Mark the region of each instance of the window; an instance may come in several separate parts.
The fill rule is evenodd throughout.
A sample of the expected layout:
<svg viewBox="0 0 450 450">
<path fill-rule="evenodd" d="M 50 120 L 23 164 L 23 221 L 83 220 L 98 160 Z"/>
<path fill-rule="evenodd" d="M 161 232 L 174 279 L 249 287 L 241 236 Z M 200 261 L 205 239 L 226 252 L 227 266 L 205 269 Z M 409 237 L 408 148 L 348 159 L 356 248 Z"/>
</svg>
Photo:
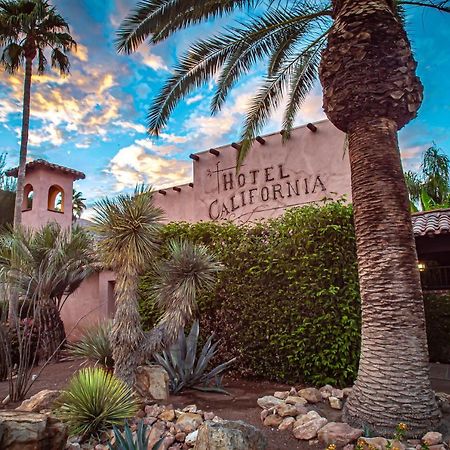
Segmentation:
<svg viewBox="0 0 450 450">
<path fill-rule="evenodd" d="M 64 192 L 62 188 L 58 185 L 54 185 L 49 188 L 48 201 L 48 210 L 58 212 L 64 213 Z"/>
<path fill-rule="evenodd" d="M 27 184 L 24 188 L 24 194 L 22 206 L 22 211 L 27 211 L 32 210 L 33 202 L 33 187 L 31 184 Z"/>
</svg>

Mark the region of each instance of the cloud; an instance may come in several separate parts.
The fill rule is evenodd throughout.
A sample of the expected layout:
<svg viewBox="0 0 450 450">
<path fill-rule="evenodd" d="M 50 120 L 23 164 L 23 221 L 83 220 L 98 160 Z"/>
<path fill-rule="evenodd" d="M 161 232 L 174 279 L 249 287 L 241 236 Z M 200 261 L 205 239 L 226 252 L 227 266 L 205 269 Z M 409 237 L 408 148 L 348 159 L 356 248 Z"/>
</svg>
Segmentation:
<svg viewBox="0 0 450 450">
<path fill-rule="evenodd" d="M 136 124 L 128 121 L 123 120 L 119 120 L 114 122 L 114 125 L 116 125 L 124 129 L 132 130 L 138 133 L 142 134 L 146 133 L 146 127 L 140 124 Z"/>
<path fill-rule="evenodd" d="M 192 97 L 186 99 L 186 103 L 187 105 L 191 105 L 192 104 L 200 101 L 204 99 L 204 96 L 200 94 L 199 94 Z"/>
<path fill-rule="evenodd" d="M 140 60 L 143 64 L 152 69 L 156 71 L 165 71 L 170 72 L 169 68 L 164 61 L 162 57 L 158 55 L 153 53 L 148 46 L 141 45 L 135 54 Z"/>
<path fill-rule="evenodd" d="M 116 180 L 116 190 L 119 191 L 123 189 L 133 187 L 137 184 L 142 183 L 150 184 L 156 188 L 160 188 L 185 183 L 192 180 L 192 176 L 191 171 L 192 167 L 190 162 L 167 158 L 154 154 L 142 145 L 137 142 L 127 147 L 123 148 L 113 157 L 107 170 Z"/>
<path fill-rule="evenodd" d="M 424 144 L 422 145 L 417 145 L 408 147 L 401 149 L 401 156 L 403 165 L 405 170 L 411 170 L 415 171 L 419 170 L 421 162 L 421 157 L 423 153 L 429 146 L 429 144 Z"/>
<path fill-rule="evenodd" d="M 77 50 L 73 54 L 76 58 L 83 62 L 87 62 L 89 58 L 88 57 L 88 49 L 85 45 L 77 43 Z"/>
</svg>

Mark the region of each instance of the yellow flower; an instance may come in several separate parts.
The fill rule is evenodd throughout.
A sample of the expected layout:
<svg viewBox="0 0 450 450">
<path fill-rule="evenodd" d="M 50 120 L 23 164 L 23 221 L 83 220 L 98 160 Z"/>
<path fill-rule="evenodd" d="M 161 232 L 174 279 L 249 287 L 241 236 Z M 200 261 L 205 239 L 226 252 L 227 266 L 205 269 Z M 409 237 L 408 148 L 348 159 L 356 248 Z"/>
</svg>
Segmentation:
<svg viewBox="0 0 450 450">
<path fill-rule="evenodd" d="M 334 444 L 329 444 L 327 448 L 327 450 L 336 450 L 336 445 Z"/>
<path fill-rule="evenodd" d="M 390 450 L 400 450 L 399 447 L 392 447 L 392 449 Z"/>
<path fill-rule="evenodd" d="M 398 425 L 398 429 L 401 430 L 407 430 L 408 427 L 407 426 L 405 423 L 399 423 Z"/>
</svg>

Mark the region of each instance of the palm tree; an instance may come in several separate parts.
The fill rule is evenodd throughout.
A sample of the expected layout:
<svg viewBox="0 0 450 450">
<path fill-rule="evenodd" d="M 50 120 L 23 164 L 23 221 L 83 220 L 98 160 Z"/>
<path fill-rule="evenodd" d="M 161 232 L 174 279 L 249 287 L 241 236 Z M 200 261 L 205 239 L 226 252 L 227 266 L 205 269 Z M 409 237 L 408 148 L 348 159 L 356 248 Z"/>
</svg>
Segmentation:
<svg viewBox="0 0 450 450">
<path fill-rule="evenodd" d="M 420 210 L 424 211 L 429 210 L 450 207 L 450 160 L 435 143 L 424 152 L 420 173 L 409 171 L 405 172 L 405 177 L 410 199 L 411 210 L 416 211 Z"/>
<path fill-rule="evenodd" d="M 81 217 L 82 212 L 86 209 L 86 204 L 84 203 L 86 199 L 83 197 L 83 193 L 80 191 L 76 191 L 74 188 L 73 193 L 73 198 L 72 202 L 73 208 L 73 220 L 74 220 Z"/>
<path fill-rule="evenodd" d="M 116 199 L 104 199 L 96 204 L 93 231 L 99 236 L 98 249 L 100 257 L 104 265 L 113 269 L 117 275 L 115 290 L 117 307 L 111 335 L 115 373 L 132 387 L 135 381 L 135 371 L 139 364 L 175 341 L 179 332 L 194 316 L 196 309 L 196 296 L 199 289 L 211 287 L 220 266 L 209 253 L 206 247 L 182 241 L 172 241 L 168 243 L 169 256 L 168 260 L 156 260 L 159 249 L 159 233 L 163 212 L 153 205 L 152 190 L 143 186 L 136 188 L 132 195 L 126 194 L 119 195 Z M 138 308 L 138 294 L 139 276 L 153 265 L 155 277 L 154 300 L 163 312 L 161 319 L 154 329 L 144 334 L 141 324 Z"/>
<path fill-rule="evenodd" d="M 273 110 L 287 97 L 283 121 L 284 137 L 288 138 L 295 116 L 318 74 L 322 85 L 325 111 L 332 124 L 347 134 L 352 177 L 352 190 L 362 304 L 362 348 L 358 376 L 344 412 L 347 421 L 358 426 L 366 426 L 382 433 L 392 432 L 400 421 L 408 422 L 410 435 L 417 435 L 435 427 L 441 417 L 430 385 L 422 294 L 409 208 L 408 195 L 402 170 L 396 132 L 415 117 L 422 101 L 422 86 L 415 73 L 416 65 L 402 21 L 404 6 L 410 5 L 450 12 L 449 1 L 415 0 L 347 0 L 317 1 L 212 0 L 207 2 L 163 0 L 142 0 L 121 25 L 118 36 L 118 51 L 132 53 L 148 38 L 153 43 L 161 42 L 182 28 L 245 10 L 249 18 L 212 37 L 193 44 L 180 61 L 153 104 L 148 116 L 149 131 L 156 136 L 166 124 L 177 103 L 196 88 L 217 75 L 217 84 L 211 105 L 212 113 L 220 110 L 230 90 L 256 63 L 267 65 L 267 73 L 247 112 L 238 159 L 241 164 L 253 141 Z"/>
<path fill-rule="evenodd" d="M 67 53 L 76 47 L 76 43 L 70 34 L 69 26 L 62 16 L 51 6 L 47 0 L 0 0 L 0 45 L 2 49 L 1 63 L 9 73 L 14 74 L 24 65 L 24 84 L 23 107 L 21 142 L 14 217 L 14 226 L 19 226 L 21 222 L 21 217 L 29 128 L 32 73 L 34 61 L 37 57 L 37 73 L 42 74 L 46 71 L 48 63 L 45 53 L 46 49 L 51 49 L 51 65 L 59 70 L 61 75 L 68 75 L 70 66 L 69 59 Z"/>
<path fill-rule="evenodd" d="M 20 227 L 8 230 L 0 236 L 0 274 L 2 278 L 15 288 L 22 297 L 30 302 L 35 302 L 39 307 L 39 315 L 38 319 L 40 336 L 41 357 L 47 359 L 53 355 L 58 356 L 58 348 L 65 339 L 66 335 L 60 313 L 62 307 L 69 297 L 91 273 L 94 268 L 94 256 L 92 252 L 92 241 L 89 235 L 81 228 L 75 227 L 71 230 L 62 229 L 58 224 L 52 223 L 36 231 L 25 230 Z"/>
</svg>

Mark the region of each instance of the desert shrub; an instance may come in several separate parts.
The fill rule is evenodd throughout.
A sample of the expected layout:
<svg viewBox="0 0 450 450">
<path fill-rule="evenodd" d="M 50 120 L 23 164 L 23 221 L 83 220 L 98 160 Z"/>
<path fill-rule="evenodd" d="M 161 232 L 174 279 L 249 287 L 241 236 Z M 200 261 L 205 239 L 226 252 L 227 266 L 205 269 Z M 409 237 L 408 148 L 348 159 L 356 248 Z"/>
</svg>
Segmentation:
<svg viewBox="0 0 450 450">
<path fill-rule="evenodd" d="M 431 362 L 450 363 L 450 294 L 441 295 L 433 294 L 425 294 L 424 300 L 427 328 L 428 348 Z"/>
<path fill-rule="evenodd" d="M 93 362 L 96 365 L 100 365 L 106 369 L 112 369 L 114 366 L 114 362 L 112 354 L 112 347 L 110 341 L 110 336 L 112 325 L 112 321 L 106 321 L 86 330 L 82 338 L 77 342 L 69 346 L 69 351 L 73 356 L 83 358 L 87 361 Z"/>
<path fill-rule="evenodd" d="M 100 368 L 84 368 L 74 375 L 67 388 L 58 400 L 55 414 L 69 425 L 70 434 L 86 437 L 105 430 L 115 425 L 121 425 L 127 419 L 135 415 L 138 409 L 137 400 L 131 388 L 124 382 L 113 375 Z"/>
<path fill-rule="evenodd" d="M 195 321 L 187 337 L 183 329 L 180 332 L 177 341 L 167 350 L 163 351 L 161 355 L 156 354 L 155 358 L 158 363 L 165 368 L 169 375 L 171 392 L 176 393 L 180 392 L 183 388 L 190 388 L 207 391 L 212 391 L 226 393 L 222 386 L 222 379 L 224 372 L 228 370 L 234 362 L 234 358 L 211 369 L 209 364 L 218 351 L 218 342 L 213 342 L 214 334 L 211 334 L 204 345 L 200 353 L 198 352 L 199 322 Z"/>
<path fill-rule="evenodd" d="M 320 206 L 310 206 L 288 210 L 282 217 L 249 226 L 240 226 L 230 223 L 172 223 L 165 226 L 162 233 L 164 242 L 176 237 L 206 244 L 226 267 L 218 276 L 219 280 L 214 293 L 201 295 L 198 300 L 202 339 L 214 332 L 221 341 L 220 360 L 227 360 L 237 356 L 239 360 L 232 366 L 240 375 L 258 377 L 289 382 L 330 383 L 343 385 L 352 381 L 356 375 L 359 352 L 360 330 L 360 308 L 354 230 L 351 207 L 338 202 Z M 151 273 L 141 280 L 141 314 L 146 328 L 151 328 L 157 319 L 159 312 L 152 303 L 150 294 L 152 278 Z M 167 252 L 163 244 L 162 252 Z"/>
<path fill-rule="evenodd" d="M 125 422 L 123 434 L 116 425 L 113 427 L 114 437 L 114 443 L 109 443 L 108 446 L 110 450 L 157 450 L 162 447 L 164 439 L 163 437 L 150 448 L 149 445 L 149 436 L 147 432 L 147 426 L 142 419 L 140 420 L 135 433 L 133 433 L 127 421 Z"/>
</svg>

